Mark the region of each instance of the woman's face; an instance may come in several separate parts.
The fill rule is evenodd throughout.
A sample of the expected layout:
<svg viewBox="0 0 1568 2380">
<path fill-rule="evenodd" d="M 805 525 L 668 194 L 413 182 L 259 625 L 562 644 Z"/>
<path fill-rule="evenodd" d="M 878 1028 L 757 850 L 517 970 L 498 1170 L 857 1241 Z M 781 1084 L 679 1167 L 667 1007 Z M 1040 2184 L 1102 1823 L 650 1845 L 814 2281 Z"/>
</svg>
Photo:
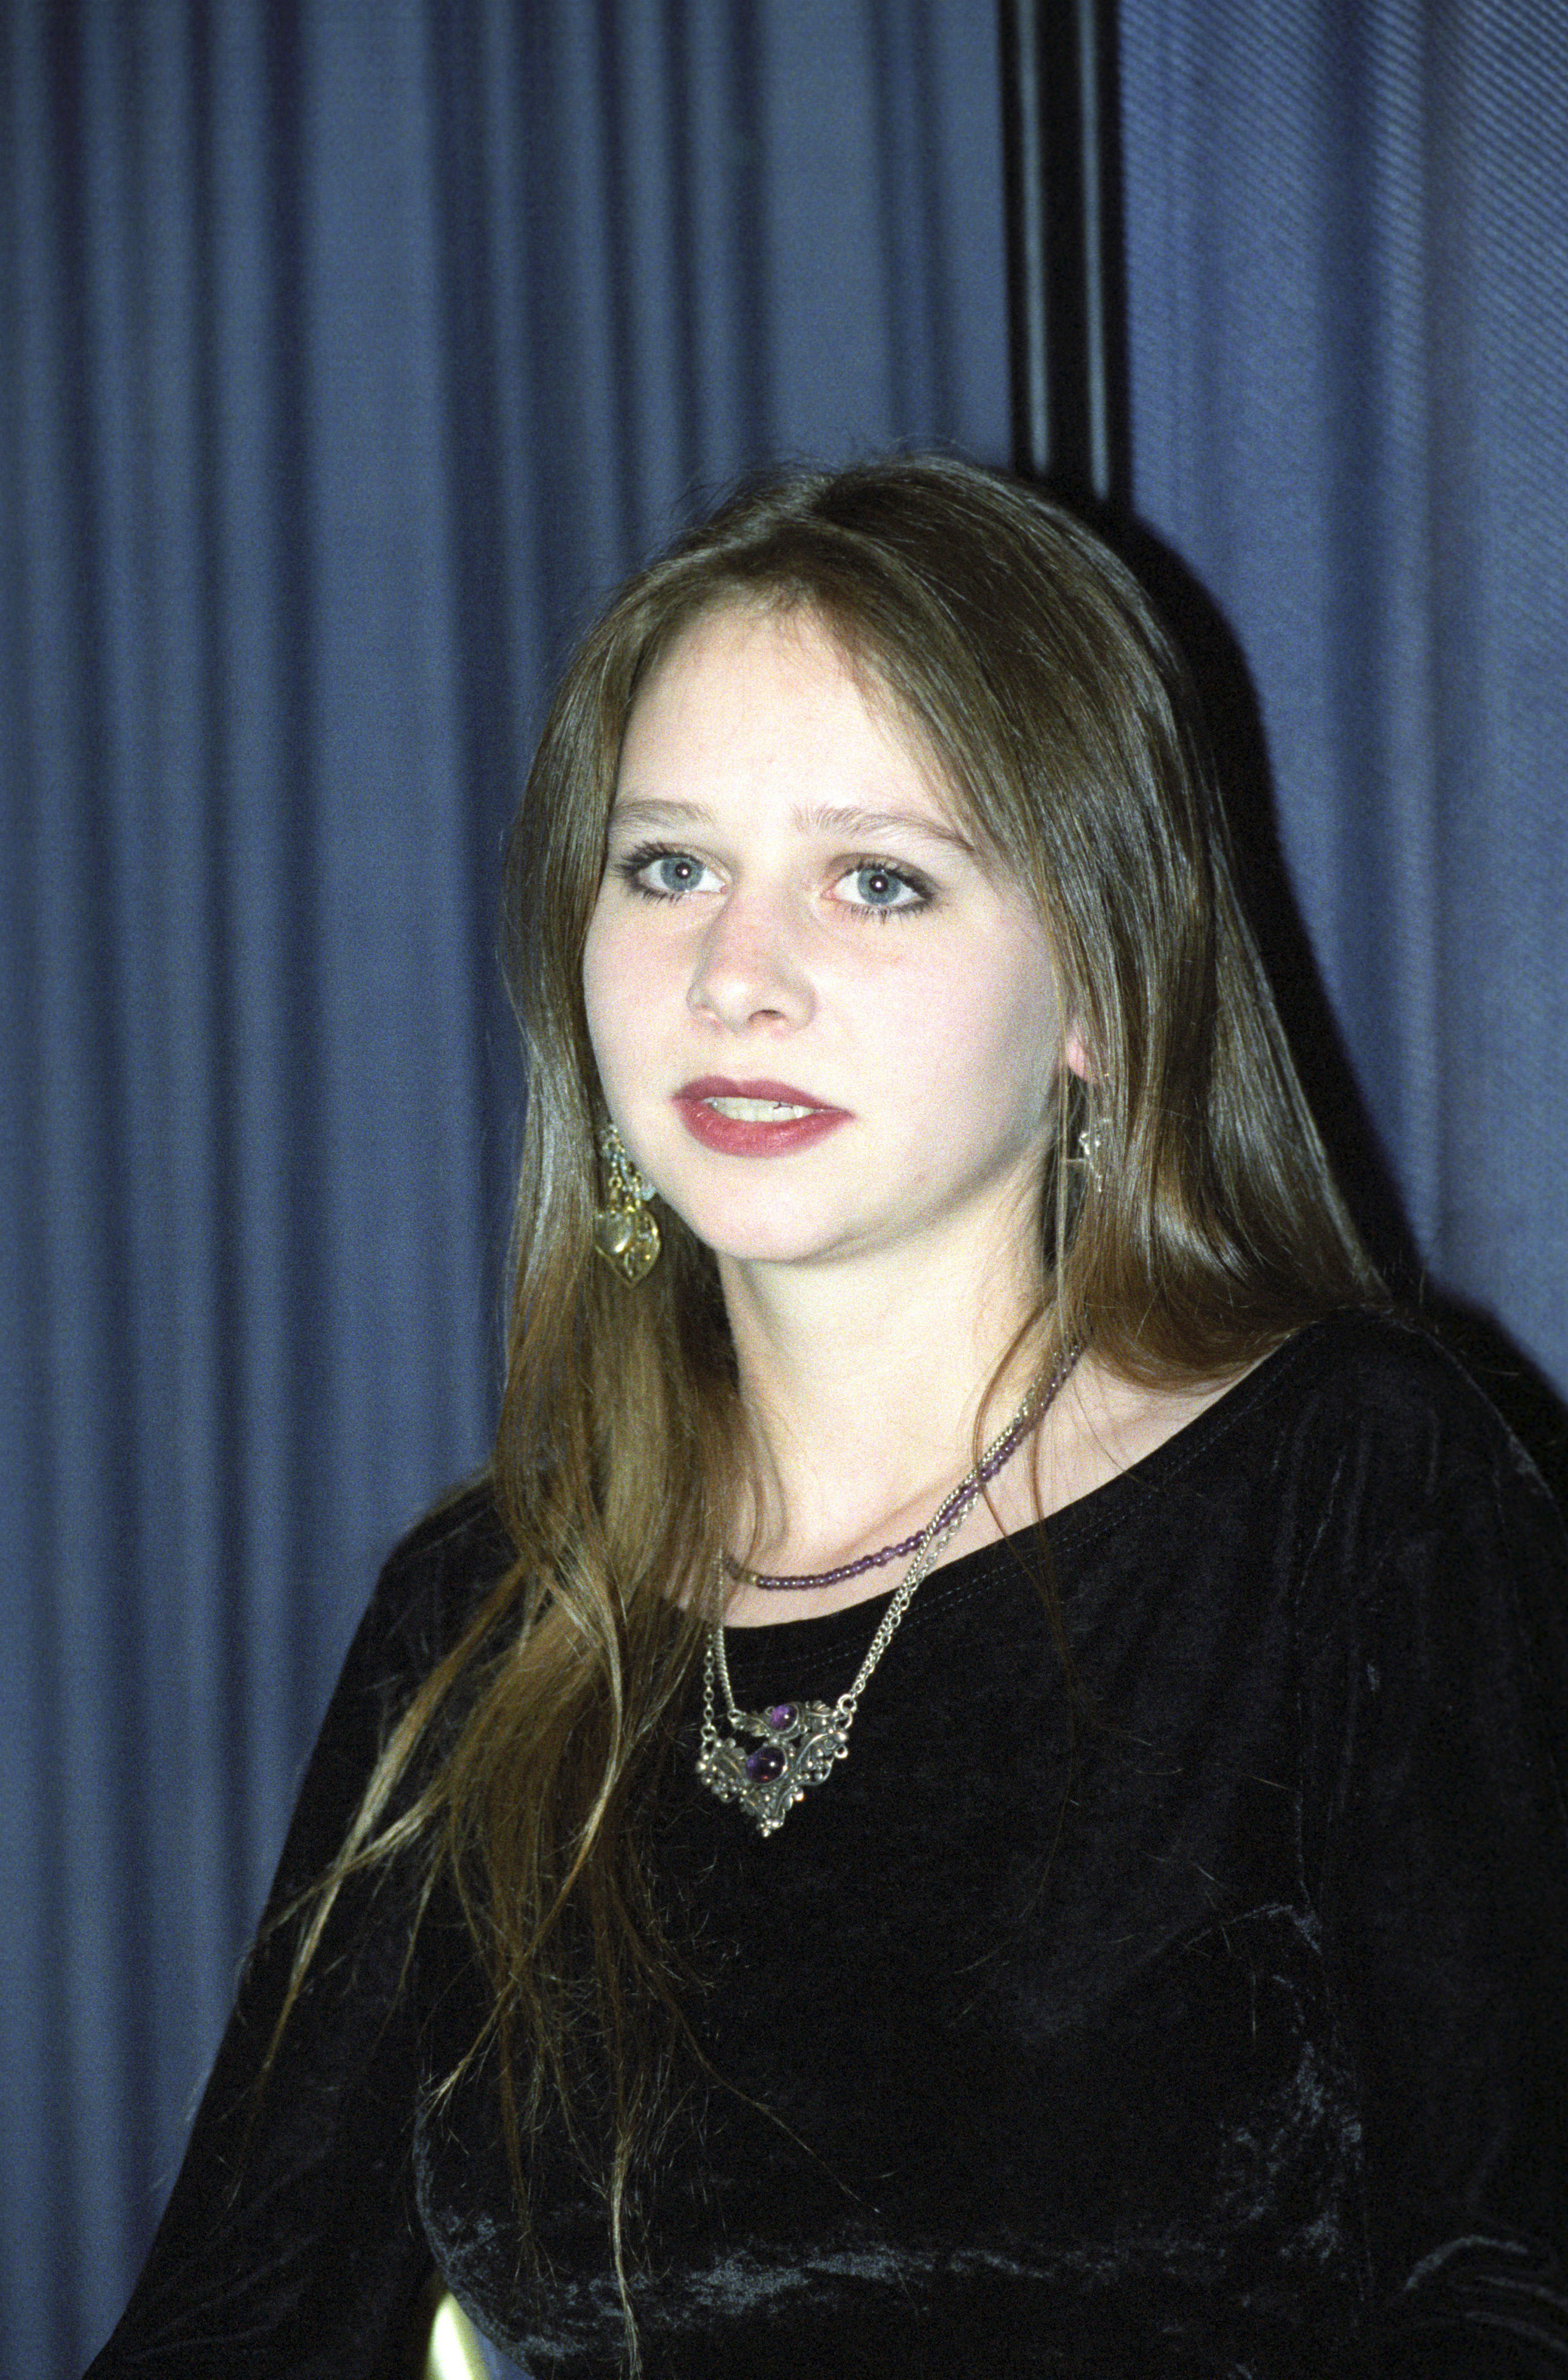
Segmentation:
<svg viewBox="0 0 1568 2380">
<path fill-rule="evenodd" d="M 869 702 L 818 622 L 731 606 L 703 617 L 668 654 L 639 695 L 628 726 L 609 831 L 608 863 L 584 949 L 589 1027 L 609 1110 L 636 1161 L 703 1242 L 738 1264 L 827 1265 L 901 1250 L 929 1256 L 941 1234 L 997 1235 L 998 1252 L 1031 1232 L 1062 1042 L 1047 937 L 1027 895 L 982 864 L 935 769 L 881 705 Z"/>
</svg>

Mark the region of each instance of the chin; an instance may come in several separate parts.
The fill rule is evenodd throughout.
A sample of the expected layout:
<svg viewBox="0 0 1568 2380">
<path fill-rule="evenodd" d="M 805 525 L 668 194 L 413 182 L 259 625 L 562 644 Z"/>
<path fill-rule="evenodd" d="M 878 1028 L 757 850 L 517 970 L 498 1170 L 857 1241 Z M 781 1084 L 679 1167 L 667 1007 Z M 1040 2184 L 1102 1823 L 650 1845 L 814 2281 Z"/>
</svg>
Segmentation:
<svg viewBox="0 0 1568 2380">
<path fill-rule="evenodd" d="M 692 1224 L 696 1235 L 717 1257 L 738 1265 L 802 1263 L 829 1254 L 838 1243 L 830 1235 L 734 1225 L 703 1230 Z"/>
<path fill-rule="evenodd" d="M 734 1207 L 720 1211 L 696 1199 L 688 1203 L 677 1199 L 669 1200 L 694 1235 L 717 1257 L 737 1264 L 803 1262 L 830 1254 L 844 1242 L 843 1225 L 797 1215 L 762 1215 L 756 1211 L 758 1201 L 748 1202 L 751 1212 L 736 1212 Z"/>
</svg>

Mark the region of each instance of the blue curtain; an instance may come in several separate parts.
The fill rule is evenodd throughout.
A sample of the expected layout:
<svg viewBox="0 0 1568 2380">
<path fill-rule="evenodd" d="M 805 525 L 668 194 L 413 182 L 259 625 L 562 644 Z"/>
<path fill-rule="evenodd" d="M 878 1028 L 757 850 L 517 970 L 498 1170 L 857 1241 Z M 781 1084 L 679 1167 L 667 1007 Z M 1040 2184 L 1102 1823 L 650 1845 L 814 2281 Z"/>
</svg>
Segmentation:
<svg viewBox="0 0 1568 2380">
<path fill-rule="evenodd" d="M 492 953 L 499 842 L 552 672 L 589 609 L 704 493 L 758 460 L 944 440 L 991 461 L 1008 446 L 997 58 L 988 0 L 10 0 L 0 7 L 0 1074 L 8 1230 L 0 1239 L 0 1456 L 8 1488 L 0 1808 L 0 2362 L 68 2380 L 113 2323 L 162 2200 L 318 1713 L 380 1552 L 437 1488 L 481 1459 L 492 1408 L 516 1078 Z M 1271 813 L 1337 1033 L 1422 1259 L 1568 1383 L 1568 1254 L 1553 1163 L 1564 1147 L 1563 499 L 1565 45 L 1560 11 L 1398 0 L 1123 0 L 1120 31 L 1136 502 L 1229 623 L 1262 734 L 1222 721 Z"/>
<path fill-rule="evenodd" d="M 499 845 L 551 674 L 588 610 L 707 491 L 768 456 L 942 440 L 1003 460 L 1007 378 L 991 0 L 696 0 L 390 5 L 390 0 L 21 0 L 0 12 L 0 691 L 4 725 L 4 1427 L 8 1482 L 0 2027 L 0 2363 L 46 2376 L 74 2374 L 114 2321 L 158 2210 L 278 1845 L 300 1761 L 380 1553 L 437 1490 L 482 1459 L 492 1409 L 516 1075 L 493 955 Z"/>
<path fill-rule="evenodd" d="M 1193 568 L 1239 638 L 1260 708 L 1283 856 L 1378 1148 L 1398 1191 L 1419 1261 L 1443 1289 L 1497 1319 L 1521 1360 L 1489 1377 L 1506 1402 L 1538 1372 L 1568 1387 L 1568 1206 L 1559 1186 L 1568 1137 L 1568 548 L 1564 533 L 1568 379 L 1568 11 L 1552 0 L 1120 0 L 1135 503 Z M 1561 1415 L 1546 1410 L 1540 1425 L 1561 1457 Z"/>
</svg>

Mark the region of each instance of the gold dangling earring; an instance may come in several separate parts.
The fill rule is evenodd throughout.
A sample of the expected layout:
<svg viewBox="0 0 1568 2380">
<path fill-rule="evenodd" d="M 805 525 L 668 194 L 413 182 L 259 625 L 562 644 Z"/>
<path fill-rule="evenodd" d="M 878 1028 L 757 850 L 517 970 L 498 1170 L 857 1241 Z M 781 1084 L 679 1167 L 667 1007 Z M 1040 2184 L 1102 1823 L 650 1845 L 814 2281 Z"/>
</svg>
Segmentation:
<svg viewBox="0 0 1568 2380">
<path fill-rule="evenodd" d="M 614 1124 L 607 1123 L 599 1135 L 599 1145 L 605 1173 L 604 1199 L 594 1217 L 594 1243 L 598 1251 L 629 1284 L 636 1284 L 648 1274 L 662 1251 L 659 1228 L 646 1203 L 654 1196 L 654 1187 L 635 1166 Z"/>
</svg>

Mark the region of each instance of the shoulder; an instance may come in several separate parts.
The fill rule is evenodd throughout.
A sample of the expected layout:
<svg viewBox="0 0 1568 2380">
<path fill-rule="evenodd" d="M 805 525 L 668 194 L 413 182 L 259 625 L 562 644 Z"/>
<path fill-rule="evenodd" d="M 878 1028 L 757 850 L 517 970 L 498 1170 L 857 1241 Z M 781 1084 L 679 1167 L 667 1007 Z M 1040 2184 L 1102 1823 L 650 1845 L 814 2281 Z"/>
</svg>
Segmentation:
<svg viewBox="0 0 1568 2380">
<path fill-rule="evenodd" d="M 348 1649 L 323 1729 L 323 1742 L 352 1745 L 352 1757 L 361 1762 L 384 1739 L 392 1722 L 454 1645 L 488 1589 L 504 1576 L 514 1551 L 488 1477 L 482 1475 L 444 1497 L 394 1548 L 383 1566 Z"/>
<path fill-rule="evenodd" d="M 1562 1910 L 1568 1746 L 1568 1540 L 1557 1505 L 1534 1464 L 1464 1366 L 1418 1325 L 1396 1318 L 1335 1316 L 1282 1350 L 1293 1383 L 1278 1408 L 1299 1436 L 1288 1571 L 1295 1623 L 1311 1873 L 1339 1863 L 1341 1892 L 1364 1894 L 1376 1880 L 1391 1909 L 1405 1908 L 1413 1876 L 1434 1906 L 1440 1890 L 1491 1912 L 1501 1942 L 1513 1917 L 1489 1896 L 1498 1876 L 1535 1867 L 1537 1905 Z M 1445 1876 L 1418 1876 L 1417 1850 L 1442 1841 Z"/>
<path fill-rule="evenodd" d="M 504 1574 L 511 1560 L 511 1547 L 488 1481 L 480 1479 L 445 1498 L 396 1544 L 383 1565 L 347 1651 L 305 1772 L 273 1898 L 276 1906 L 320 1876 L 338 1852 L 363 1793 L 400 1718 L 456 1640 L 487 1588 Z"/>
<path fill-rule="evenodd" d="M 1254 1368 L 1146 1466 L 1166 1520 L 1185 1502 L 1206 1554 L 1224 1545 L 1246 1546 L 1247 1564 L 1261 1560 L 1276 1578 L 1324 1585 L 1355 1578 L 1364 1593 L 1413 1545 L 1450 1548 L 1444 1560 L 1489 1570 L 1497 1581 L 1533 1572 L 1549 1599 L 1567 1604 L 1568 1550 L 1558 1509 L 1538 1471 L 1493 1406 L 1455 1358 L 1418 1324 L 1374 1309 L 1339 1312 L 1302 1329 Z"/>
<path fill-rule="evenodd" d="M 1371 1309 L 1337 1313 L 1300 1331 L 1242 1384 L 1241 1396 L 1304 1456 L 1311 1452 L 1338 1468 L 1349 1458 L 1415 1497 L 1440 1496 L 1460 1477 L 1489 1477 L 1550 1503 L 1536 1468 L 1489 1399 L 1454 1357 L 1420 1325 L 1405 1318 Z"/>
<path fill-rule="evenodd" d="M 427 1649 L 438 1652 L 462 1624 L 480 1595 L 503 1574 L 513 1560 L 514 1548 L 501 1515 L 492 1479 L 485 1474 L 455 1488 L 428 1512 L 392 1548 L 377 1583 L 376 1597 L 385 1607 L 389 1624 L 404 1634 L 419 1634 Z"/>
<path fill-rule="evenodd" d="M 357 1643 L 391 1674 L 423 1677 L 450 1648 L 486 1593 L 507 1571 L 515 1555 L 489 1475 L 482 1475 L 444 1496 L 393 1548 L 378 1577 Z"/>
<path fill-rule="evenodd" d="M 1314 1615 L 1327 1636 L 1357 1626 L 1435 1651 L 1443 1641 L 1455 1671 L 1520 1658 L 1541 1677 L 1568 1680 L 1568 1541 L 1559 1510 L 1538 1472 L 1486 1396 L 1454 1357 L 1416 1324 L 1395 1317 L 1369 1313 L 1337 1315 L 1302 1333 L 1260 1371 L 1276 1418 L 1277 1485 L 1284 1489 L 1301 1563 L 1304 1617 Z"/>
</svg>

